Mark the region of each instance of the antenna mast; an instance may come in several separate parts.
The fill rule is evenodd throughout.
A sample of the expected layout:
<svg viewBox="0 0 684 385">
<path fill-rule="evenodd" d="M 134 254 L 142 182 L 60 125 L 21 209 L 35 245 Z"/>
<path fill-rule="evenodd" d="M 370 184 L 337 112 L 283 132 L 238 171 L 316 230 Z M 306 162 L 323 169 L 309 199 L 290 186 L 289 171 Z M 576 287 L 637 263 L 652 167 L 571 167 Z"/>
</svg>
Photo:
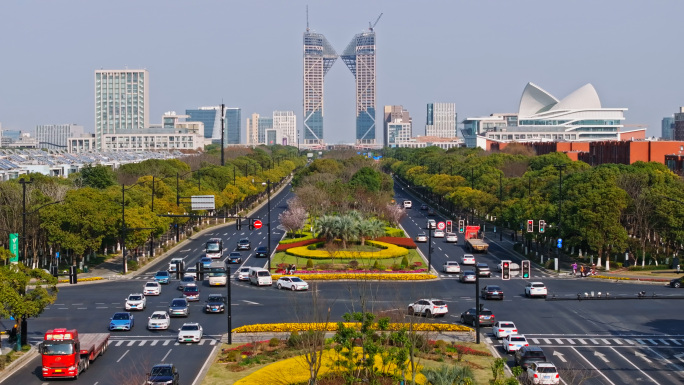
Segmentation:
<svg viewBox="0 0 684 385">
<path fill-rule="evenodd" d="M 376 26 L 380 19 L 383 14 L 382 12 L 377 18 L 374 23 L 371 24 L 369 21 L 369 31 L 373 31 L 375 26 Z"/>
<path fill-rule="evenodd" d="M 309 18 L 308 9 L 308 5 L 306 5 L 306 31 L 309 32 Z"/>
</svg>

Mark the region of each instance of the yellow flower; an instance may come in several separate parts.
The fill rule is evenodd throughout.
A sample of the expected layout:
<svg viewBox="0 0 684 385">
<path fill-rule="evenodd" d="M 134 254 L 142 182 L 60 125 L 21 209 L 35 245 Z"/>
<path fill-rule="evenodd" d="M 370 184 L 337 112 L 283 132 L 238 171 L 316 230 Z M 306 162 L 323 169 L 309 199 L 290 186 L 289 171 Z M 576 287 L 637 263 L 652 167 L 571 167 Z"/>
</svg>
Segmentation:
<svg viewBox="0 0 684 385">
<path fill-rule="evenodd" d="M 282 323 L 260 324 L 245 325 L 232 330 L 233 333 L 243 333 L 266 332 L 274 333 L 279 332 L 308 331 L 312 330 L 337 331 L 337 323 Z M 395 331 L 404 328 L 408 330 L 410 327 L 416 331 L 460 332 L 468 332 L 473 329 L 464 325 L 429 323 L 417 323 L 412 325 L 408 323 L 389 323 L 389 330 Z M 342 323 L 346 327 L 351 327 L 360 328 L 360 323 Z"/>
</svg>

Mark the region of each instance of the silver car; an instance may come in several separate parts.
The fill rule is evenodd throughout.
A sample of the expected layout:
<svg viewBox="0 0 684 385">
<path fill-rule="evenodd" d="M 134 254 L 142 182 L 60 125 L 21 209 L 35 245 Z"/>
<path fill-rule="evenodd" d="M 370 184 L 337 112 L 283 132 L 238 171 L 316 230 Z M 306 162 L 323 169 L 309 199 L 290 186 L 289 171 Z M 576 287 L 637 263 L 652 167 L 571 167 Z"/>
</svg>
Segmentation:
<svg viewBox="0 0 684 385">
<path fill-rule="evenodd" d="M 447 233 L 445 239 L 446 242 L 449 243 L 457 243 L 458 241 L 458 237 L 456 233 Z"/>
<path fill-rule="evenodd" d="M 446 261 L 443 266 L 443 272 L 446 273 L 460 273 L 461 269 L 459 263 L 455 261 Z"/>
<path fill-rule="evenodd" d="M 460 281 L 463 282 L 476 282 L 476 278 L 477 279 L 475 271 L 463 271 L 460 277 Z"/>
</svg>

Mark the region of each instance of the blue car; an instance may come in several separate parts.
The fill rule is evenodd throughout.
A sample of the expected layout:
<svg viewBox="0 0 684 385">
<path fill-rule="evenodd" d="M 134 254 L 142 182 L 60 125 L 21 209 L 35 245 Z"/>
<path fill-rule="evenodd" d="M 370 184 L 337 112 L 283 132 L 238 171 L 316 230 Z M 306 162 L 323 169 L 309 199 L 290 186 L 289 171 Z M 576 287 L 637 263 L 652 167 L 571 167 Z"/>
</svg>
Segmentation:
<svg viewBox="0 0 684 385">
<path fill-rule="evenodd" d="M 168 272 L 166 271 L 159 271 L 155 274 L 154 278 L 158 283 L 163 284 L 168 284 L 169 282 L 170 276 Z"/>
<path fill-rule="evenodd" d="M 211 264 L 213 261 L 213 259 L 208 257 L 204 257 L 200 259 L 200 263 L 202 264 L 203 269 L 207 269 L 210 268 Z"/>
<path fill-rule="evenodd" d="M 110 331 L 119 330 L 129 331 L 133 328 L 134 324 L 134 316 L 129 312 L 116 312 L 110 320 L 109 329 Z"/>
</svg>

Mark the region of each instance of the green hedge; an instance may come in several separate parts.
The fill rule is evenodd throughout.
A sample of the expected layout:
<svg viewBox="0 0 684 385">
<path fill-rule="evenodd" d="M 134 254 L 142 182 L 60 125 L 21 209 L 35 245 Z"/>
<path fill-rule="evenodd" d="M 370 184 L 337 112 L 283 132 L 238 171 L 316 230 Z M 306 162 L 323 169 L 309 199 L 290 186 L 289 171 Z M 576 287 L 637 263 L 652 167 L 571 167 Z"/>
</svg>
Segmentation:
<svg viewBox="0 0 684 385">
<path fill-rule="evenodd" d="M 294 243 L 306 240 L 313 239 L 314 237 L 312 233 L 308 232 L 301 232 L 303 233 L 299 233 L 303 236 L 297 238 L 285 239 L 281 240 L 278 244 L 287 244 Z"/>
<path fill-rule="evenodd" d="M 659 264 L 661 265 L 648 265 L 641 267 L 643 266 L 631 266 L 627 269 L 630 271 L 639 271 L 660 270 L 667 270 L 672 268 L 668 265 L 664 264 Z"/>
<path fill-rule="evenodd" d="M 396 228 L 389 227 L 385 227 L 385 235 L 389 237 L 406 237 L 406 235 L 403 230 Z"/>
<path fill-rule="evenodd" d="M 377 241 L 369 241 L 371 240 L 365 242 L 380 248 L 383 250 L 375 252 L 369 252 L 339 251 L 334 254 L 334 258 L 353 259 L 363 258 L 366 259 L 383 259 L 401 257 L 409 253 L 408 249 L 391 244 Z M 318 250 L 318 247 L 322 245 L 321 243 L 311 245 L 291 248 L 285 251 L 288 254 L 304 258 L 319 259 L 329 259 L 333 257 L 327 250 Z"/>
</svg>

